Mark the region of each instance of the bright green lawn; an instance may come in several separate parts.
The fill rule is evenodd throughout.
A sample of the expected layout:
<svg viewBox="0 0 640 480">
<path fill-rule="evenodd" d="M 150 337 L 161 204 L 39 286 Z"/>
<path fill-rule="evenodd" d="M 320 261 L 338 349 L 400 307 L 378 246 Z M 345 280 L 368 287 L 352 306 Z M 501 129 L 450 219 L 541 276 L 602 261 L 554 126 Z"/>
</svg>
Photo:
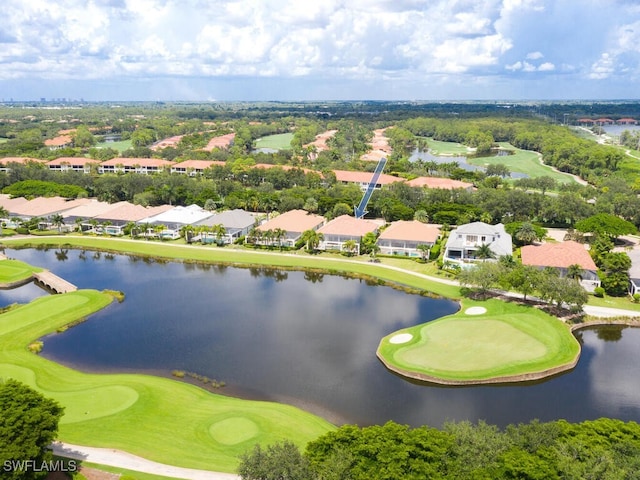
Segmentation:
<svg viewBox="0 0 640 480">
<path fill-rule="evenodd" d="M 203 247 L 172 243 L 151 242 L 147 241 L 83 236 L 60 236 L 45 238 L 35 237 L 2 239 L 2 245 L 11 246 L 65 245 L 160 257 L 171 259 L 187 259 L 195 261 L 235 264 L 255 264 L 289 268 L 310 268 L 323 269 L 333 273 L 346 273 L 368 275 L 417 289 L 452 298 L 460 297 L 459 287 L 440 283 L 420 277 L 419 273 L 432 274 L 429 266 L 425 266 L 425 271 L 413 274 L 384 267 L 387 262 L 391 266 L 396 266 L 399 260 L 382 258 L 381 264 L 368 263 L 365 256 L 356 261 L 303 253 L 285 254 L 272 253 L 227 247 L 223 248 L 212 246 Z M 410 267 L 421 266 L 414 262 Z"/>
<path fill-rule="evenodd" d="M 8 259 L 6 260 L 0 260 L 0 285 L 6 285 L 27 280 L 32 276 L 34 272 L 40 272 L 42 269 L 17 260 Z"/>
<path fill-rule="evenodd" d="M 554 170 L 550 167 L 541 163 L 539 159 L 539 154 L 532 151 L 522 150 L 515 147 L 508 143 L 502 142 L 498 145 L 505 149 L 512 150 L 516 153 L 512 155 L 472 158 L 468 158 L 468 163 L 478 166 L 486 166 L 490 164 L 503 164 L 508 167 L 510 171 L 514 172 L 523 173 L 532 178 L 543 176 L 548 176 L 563 184 L 574 183 L 575 179 L 569 175 Z"/>
<path fill-rule="evenodd" d="M 195 386 L 169 379 L 150 376 L 125 374 L 107 375 L 87 374 L 61 366 L 29 352 L 26 345 L 61 326 L 108 306 L 112 299 L 109 295 L 91 290 L 81 290 L 71 293 L 38 298 L 29 304 L 0 315 L 0 377 L 13 377 L 37 389 L 47 396 L 58 400 L 66 409 L 60 424 L 59 439 L 75 444 L 121 449 L 158 462 L 193 468 L 226 471 L 234 471 L 239 455 L 257 443 L 270 443 L 285 438 L 301 445 L 334 428 L 331 424 L 320 418 L 288 405 L 244 400 L 213 394 Z"/>
<path fill-rule="evenodd" d="M 429 138 L 427 141 L 427 145 L 431 154 L 438 156 L 438 155 L 447 156 L 447 155 L 454 156 L 465 156 L 470 153 L 470 149 L 464 145 L 459 143 L 439 141 Z"/>
<path fill-rule="evenodd" d="M 420 374 L 448 381 L 469 382 L 536 373 L 572 363 L 576 360 L 580 350 L 579 344 L 566 325 L 557 319 L 530 307 L 493 300 L 482 302 L 464 301 L 462 311 L 435 321 L 405 329 L 383 338 L 377 352 L 388 365 L 404 372 Z M 410 333 L 413 337 L 408 343 L 394 344 L 389 341 L 398 333 Z M 480 315 L 469 315 L 464 312 L 473 305 L 487 308 L 487 313 Z"/>
<path fill-rule="evenodd" d="M 255 148 L 266 148 L 278 150 L 286 150 L 291 149 L 291 141 L 293 138 L 293 133 L 287 133 L 283 134 L 279 134 L 271 135 L 259 138 L 255 141 Z"/>
<path fill-rule="evenodd" d="M 102 142 L 95 145 L 96 148 L 111 148 L 116 150 L 122 152 L 131 148 L 132 146 L 131 140 L 122 140 L 124 141 L 110 142 Z"/>
</svg>

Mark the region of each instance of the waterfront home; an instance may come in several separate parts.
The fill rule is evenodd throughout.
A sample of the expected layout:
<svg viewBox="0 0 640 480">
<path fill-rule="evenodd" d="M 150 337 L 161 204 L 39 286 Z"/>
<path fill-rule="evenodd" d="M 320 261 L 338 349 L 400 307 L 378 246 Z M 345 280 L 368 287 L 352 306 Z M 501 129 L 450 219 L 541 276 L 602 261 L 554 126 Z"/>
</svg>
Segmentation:
<svg viewBox="0 0 640 480">
<path fill-rule="evenodd" d="M 211 243 L 219 241 L 222 243 L 229 244 L 248 234 L 256 224 L 256 219 L 254 215 L 242 209 L 235 209 L 217 213 L 192 225 L 197 229 L 200 227 L 206 227 L 210 228 L 217 225 L 223 225 L 225 232 L 221 239 L 215 232 L 200 231 L 195 234 L 193 241 L 201 241 L 204 243 Z"/>
<path fill-rule="evenodd" d="M 521 256 L 522 264 L 536 267 L 540 269 L 551 267 L 557 269 L 562 277 L 567 275 L 569 267 L 573 265 L 578 265 L 581 269 L 579 281 L 586 290 L 591 291 L 601 283 L 596 270 L 598 270 L 585 245 L 579 243 L 574 241 L 567 241 L 559 243 L 544 243 L 540 245 L 528 245 L 521 248 Z"/>
<path fill-rule="evenodd" d="M 444 261 L 459 263 L 465 263 L 477 261 L 476 251 L 483 245 L 488 245 L 494 258 L 497 258 L 504 255 L 512 255 L 513 252 L 511 235 L 506 232 L 503 224 L 491 225 L 482 222 L 475 222 L 462 225 L 451 231 L 445 247 Z"/>
<path fill-rule="evenodd" d="M 277 216 L 256 228 L 257 231 L 264 235 L 266 232 L 284 232 L 283 238 L 252 238 L 255 243 L 265 245 L 280 245 L 289 247 L 293 247 L 300 238 L 303 232 L 309 230 L 317 230 L 326 222 L 325 218 L 319 215 L 311 214 L 304 210 L 297 209 L 289 211 Z"/>
<path fill-rule="evenodd" d="M 330 221 L 319 229 L 318 232 L 322 233 L 323 237 L 318 246 L 318 250 L 335 250 L 342 251 L 346 250 L 345 243 L 349 241 L 355 242 L 355 254 L 359 256 L 360 250 L 360 244 L 362 237 L 368 233 L 377 233 L 380 226 L 378 223 L 368 220 L 360 219 L 347 215 L 342 215 Z"/>
<path fill-rule="evenodd" d="M 430 249 L 435 243 L 440 235 L 440 229 L 438 225 L 427 224 L 414 220 L 412 221 L 397 221 L 390 224 L 379 236 L 377 243 L 380 248 L 380 253 L 390 255 L 397 255 L 413 257 L 426 256 L 428 259 L 429 251 L 423 252 L 417 248 L 420 245 L 425 245 Z"/>
</svg>

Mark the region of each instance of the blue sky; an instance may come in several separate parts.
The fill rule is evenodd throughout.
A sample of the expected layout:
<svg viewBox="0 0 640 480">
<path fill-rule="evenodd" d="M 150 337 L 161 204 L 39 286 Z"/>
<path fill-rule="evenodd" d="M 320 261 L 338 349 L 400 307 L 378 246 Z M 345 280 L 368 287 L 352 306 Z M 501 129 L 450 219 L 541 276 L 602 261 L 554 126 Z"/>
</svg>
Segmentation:
<svg viewBox="0 0 640 480">
<path fill-rule="evenodd" d="M 640 97 L 640 3 L 635 0 L 84 0 L 3 0 L 0 6 L 0 99 L 23 100 L 61 98 L 93 100 L 438 100 L 636 99 Z"/>
</svg>

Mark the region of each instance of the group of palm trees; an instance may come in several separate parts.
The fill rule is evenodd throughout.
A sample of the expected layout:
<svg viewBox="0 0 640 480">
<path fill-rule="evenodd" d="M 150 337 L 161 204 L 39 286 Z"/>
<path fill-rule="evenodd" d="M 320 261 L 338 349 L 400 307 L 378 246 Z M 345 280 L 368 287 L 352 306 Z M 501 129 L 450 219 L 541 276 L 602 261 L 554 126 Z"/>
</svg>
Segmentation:
<svg viewBox="0 0 640 480">
<path fill-rule="evenodd" d="M 264 230 L 254 227 L 249 233 L 246 240 L 246 243 L 257 245 L 276 246 L 282 249 L 285 245 L 284 242 L 287 236 L 287 231 L 281 228 L 279 228 Z"/>
<path fill-rule="evenodd" d="M 202 243 L 212 243 L 214 242 L 220 245 L 226 242 L 225 238 L 227 235 L 227 229 L 221 224 L 216 224 L 211 226 L 203 225 L 186 225 L 181 228 L 181 234 L 189 244 L 193 241 L 199 241 Z"/>
</svg>

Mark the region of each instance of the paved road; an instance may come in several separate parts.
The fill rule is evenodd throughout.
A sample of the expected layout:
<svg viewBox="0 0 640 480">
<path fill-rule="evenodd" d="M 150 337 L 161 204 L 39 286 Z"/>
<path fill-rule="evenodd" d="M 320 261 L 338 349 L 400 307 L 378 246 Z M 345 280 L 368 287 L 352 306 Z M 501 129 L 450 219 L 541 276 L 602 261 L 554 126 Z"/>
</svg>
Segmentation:
<svg viewBox="0 0 640 480">
<path fill-rule="evenodd" d="M 240 477 L 234 474 L 182 468 L 155 462 L 122 451 L 111 449 L 80 446 L 65 443 L 55 442 L 52 446 L 54 454 L 69 458 L 141 472 L 189 480 L 239 480 Z"/>
</svg>

